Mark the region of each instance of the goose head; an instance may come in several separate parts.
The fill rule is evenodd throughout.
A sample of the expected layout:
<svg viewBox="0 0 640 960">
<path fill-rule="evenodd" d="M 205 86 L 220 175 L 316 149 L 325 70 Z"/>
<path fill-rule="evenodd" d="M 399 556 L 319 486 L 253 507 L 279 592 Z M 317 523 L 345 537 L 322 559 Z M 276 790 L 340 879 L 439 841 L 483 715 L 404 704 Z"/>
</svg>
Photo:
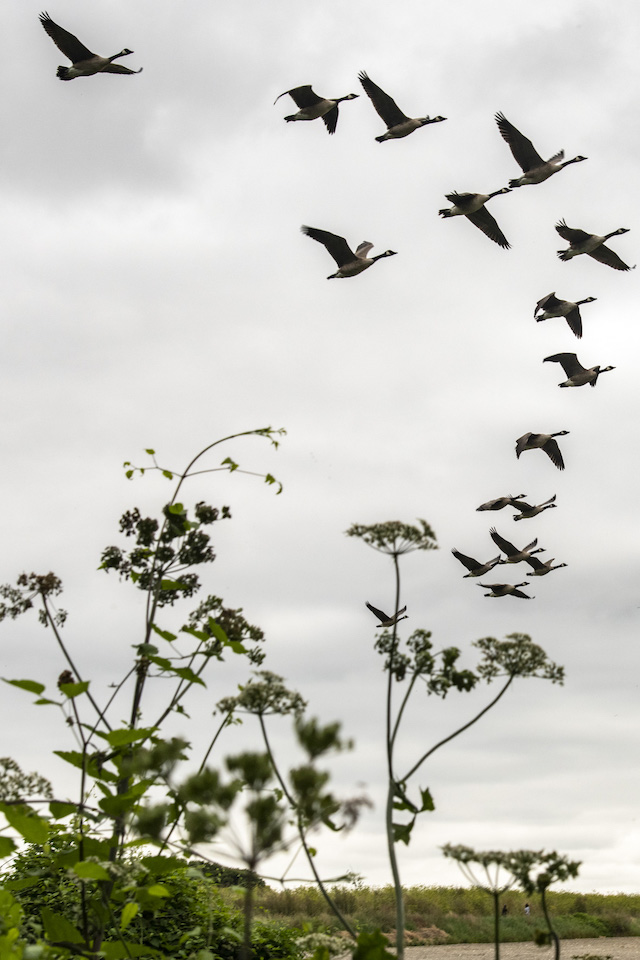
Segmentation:
<svg viewBox="0 0 640 960">
<path fill-rule="evenodd" d="M 445 121 L 447 118 L 439 115 L 433 118 L 428 117 L 417 118 L 422 126 L 433 123 Z"/>
</svg>

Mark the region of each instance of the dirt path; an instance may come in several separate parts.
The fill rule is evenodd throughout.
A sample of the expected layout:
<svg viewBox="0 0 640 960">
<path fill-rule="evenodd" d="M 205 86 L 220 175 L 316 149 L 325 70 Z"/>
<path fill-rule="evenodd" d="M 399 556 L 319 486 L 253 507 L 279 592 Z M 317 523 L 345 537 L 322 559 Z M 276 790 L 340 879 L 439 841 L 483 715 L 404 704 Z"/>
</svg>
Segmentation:
<svg viewBox="0 0 640 960">
<path fill-rule="evenodd" d="M 561 960 L 570 960 L 574 957 L 588 955 L 602 958 L 609 957 L 613 960 L 640 960 L 640 937 L 627 938 L 597 938 L 566 940 L 561 941 Z M 410 947 L 405 950 L 406 960 L 494 960 L 494 944 L 484 943 Z M 553 960 L 554 954 L 553 949 L 536 947 L 533 943 L 501 943 L 500 948 L 500 960 Z"/>
</svg>

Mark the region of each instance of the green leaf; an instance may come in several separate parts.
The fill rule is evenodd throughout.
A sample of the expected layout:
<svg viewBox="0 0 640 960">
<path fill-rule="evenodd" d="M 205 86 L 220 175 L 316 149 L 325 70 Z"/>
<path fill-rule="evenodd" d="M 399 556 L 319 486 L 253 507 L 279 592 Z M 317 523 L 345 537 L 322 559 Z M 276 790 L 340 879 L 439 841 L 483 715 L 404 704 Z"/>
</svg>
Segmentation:
<svg viewBox="0 0 640 960">
<path fill-rule="evenodd" d="M 171 642 L 176 639 L 176 635 L 168 631 L 161 630 L 159 627 L 154 624 L 151 625 L 153 631 L 167 641 Z"/>
<path fill-rule="evenodd" d="M 78 877 L 84 879 L 100 881 L 107 881 L 111 879 L 109 873 L 99 864 L 92 861 L 79 861 L 71 867 Z"/>
<path fill-rule="evenodd" d="M 66 751 L 54 750 L 53 753 L 57 755 L 66 762 L 82 770 L 84 763 L 84 758 L 82 753 L 77 751 Z"/>
<path fill-rule="evenodd" d="M 0 859 L 7 857 L 16 849 L 16 845 L 10 837 L 0 836 Z"/>
<path fill-rule="evenodd" d="M 132 902 L 127 902 L 124 907 L 121 914 L 120 926 L 120 930 L 124 930 L 130 923 L 132 921 L 139 911 L 139 904 Z"/>
<path fill-rule="evenodd" d="M 162 470 L 162 475 L 168 479 L 171 480 L 173 479 L 173 474 L 171 471 L 167 470 Z"/>
<path fill-rule="evenodd" d="M 147 454 L 152 456 L 155 454 L 155 450 L 151 448 L 146 448 L 145 451 Z"/>
<path fill-rule="evenodd" d="M 49 836 L 49 824 L 28 807 L 23 805 L 12 805 L 0 802 L 0 810 L 4 815 L 9 824 L 29 843 L 35 843 L 40 844 L 45 843 Z"/>
<path fill-rule="evenodd" d="M 34 701 L 34 705 L 51 705 L 62 706 L 59 702 L 44 698 L 40 698 Z"/>
<path fill-rule="evenodd" d="M 178 870 L 186 870 L 185 862 L 179 858 L 175 857 L 166 857 L 158 855 L 158 856 L 143 857 L 140 862 L 145 867 L 155 876 L 160 876 L 164 874 L 172 873 Z"/>
<path fill-rule="evenodd" d="M 180 515 L 185 512 L 184 507 L 182 503 L 176 503 L 168 506 L 168 511 L 173 514 Z"/>
<path fill-rule="evenodd" d="M 104 738 L 113 747 L 119 747 L 124 745 L 128 745 L 137 741 L 146 739 L 156 731 L 157 727 L 141 728 L 134 730 L 127 728 L 116 729 L 103 734 Z"/>
<path fill-rule="evenodd" d="M 88 680 L 83 682 L 77 682 L 60 684 L 59 689 L 67 698 L 72 699 L 88 690 L 90 683 Z"/>
<path fill-rule="evenodd" d="M 230 457 L 226 457 L 221 463 L 221 465 L 228 465 L 230 472 L 232 472 L 238 469 L 239 465 L 233 461 L 232 461 Z"/>
<path fill-rule="evenodd" d="M 131 957 L 161 957 L 164 955 L 160 951 L 149 946 L 127 941 L 113 941 L 102 943 L 100 951 L 107 960 L 124 960 Z"/>
<path fill-rule="evenodd" d="M 394 954 L 390 953 L 388 949 L 388 942 L 386 938 L 379 929 L 371 932 L 363 931 L 358 935 L 356 951 L 352 954 L 353 960 L 394 960 Z"/>
<path fill-rule="evenodd" d="M 41 694 L 45 689 L 45 685 L 35 681 L 26 679 L 24 680 L 9 680 L 5 678 L 2 678 L 4 682 L 32 693 Z"/>
<path fill-rule="evenodd" d="M 206 687 L 205 683 L 190 667 L 184 667 L 182 668 L 174 668 L 174 673 L 178 676 L 192 683 L 201 685 Z"/>
<path fill-rule="evenodd" d="M 168 888 L 163 884 L 153 884 L 145 888 L 146 892 L 151 896 L 159 898 L 165 898 L 170 896 L 170 892 Z"/>
<path fill-rule="evenodd" d="M 49 809 L 53 818 L 56 819 L 60 819 L 77 812 L 77 807 L 75 803 L 67 802 L 51 801 L 49 804 Z"/>
<path fill-rule="evenodd" d="M 410 836 L 414 822 L 413 820 L 410 824 L 392 824 L 393 834 L 393 843 L 402 842 L 408 845 L 410 841 Z"/>
<path fill-rule="evenodd" d="M 431 794 L 429 788 L 421 789 L 420 787 L 420 792 L 422 803 L 420 812 L 429 811 L 435 811 L 435 805 Z"/>
<path fill-rule="evenodd" d="M 63 941 L 74 943 L 84 943 L 84 938 L 74 925 L 63 916 L 54 912 L 49 907 L 43 906 L 40 911 L 46 937 L 50 941 L 58 942 Z"/>
<path fill-rule="evenodd" d="M 162 579 L 160 584 L 161 590 L 165 591 L 182 589 L 188 586 L 186 584 L 181 582 L 168 579 Z"/>
</svg>

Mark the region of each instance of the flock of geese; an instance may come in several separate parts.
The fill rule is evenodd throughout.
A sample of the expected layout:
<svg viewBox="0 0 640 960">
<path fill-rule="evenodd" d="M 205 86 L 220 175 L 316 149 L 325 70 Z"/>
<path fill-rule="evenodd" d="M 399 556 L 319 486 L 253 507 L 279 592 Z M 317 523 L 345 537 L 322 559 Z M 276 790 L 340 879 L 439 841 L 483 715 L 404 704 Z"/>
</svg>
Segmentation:
<svg viewBox="0 0 640 960">
<path fill-rule="evenodd" d="M 570 165 L 587 160 L 582 154 L 566 161 L 562 150 L 545 161 L 531 142 L 500 111 L 494 116 L 500 133 L 523 174 L 509 181 L 508 186 L 489 193 L 452 192 L 445 197 L 453 205 L 438 212 L 442 218 L 464 216 L 502 249 L 509 249 L 510 245 L 494 218 L 485 208 L 489 200 L 523 186 L 540 184 Z M 64 81 L 105 73 L 132 75 L 140 72 L 113 62 L 134 52 L 127 48 L 106 58 L 93 53 L 74 35 L 54 22 L 46 11 L 39 18 L 43 28 L 58 48 L 71 62 L 71 66 L 58 66 L 57 77 Z M 468 571 L 464 577 L 483 577 L 498 565 L 524 562 L 530 566 L 530 576 L 540 577 L 567 565 L 541 560 L 535 555 L 545 551 L 537 543 L 537 538 L 520 549 L 491 527 L 489 535 L 501 553 L 483 564 L 453 548 L 452 553 Z M 353 251 L 345 238 L 325 230 L 304 225 L 301 232 L 323 245 L 339 268 L 327 279 L 355 277 L 381 259 L 396 255 L 396 251 L 388 250 L 375 256 L 368 256 L 374 244 L 364 241 Z M 422 127 L 447 120 L 443 116 L 411 118 L 404 113 L 393 99 L 362 71 L 357 78 L 387 130 L 375 138 L 377 142 L 404 138 Z M 611 237 L 627 233 L 629 229 L 622 227 L 602 236 L 569 227 L 563 219 L 554 226 L 560 237 L 569 243 L 569 247 L 557 253 L 562 262 L 580 255 L 586 255 L 618 271 L 627 271 L 631 269 L 606 243 Z M 359 98 L 354 92 L 338 98 L 320 98 L 308 84 L 289 89 L 277 97 L 290 96 L 298 108 L 296 113 L 285 116 L 285 122 L 322 120 L 331 136 L 336 132 L 340 103 Z M 558 298 L 554 291 L 538 301 L 534 313 L 536 321 L 564 317 L 575 337 L 582 338 L 581 306 L 597 299 L 591 296 L 574 302 Z M 595 386 L 601 373 L 613 370 L 614 366 L 584 368 L 574 353 L 562 352 L 545 358 L 544 362 L 560 363 L 567 378 L 559 387 Z M 528 450 L 541 449 L 558 469 L 564 470 L 564 461 L 556 437 L 568 435 L 567 429 L 550 434 L 527 432 L 516 441 L 516 457 Z M 513 520 L 528 519 L 556 506 L 556 495 L 539 504 L 528 504 L 522 495 L 500 497 L 478 506 L 477 511 L 498 511 L 510 506 L 516 510 Z M 530 599 L 520 588 L 529 585 L 525 580 L 517 584 L 501 583 L 479 584 L 489 597 L 513 596 Z M 379 626 L 388 627 L 406 618 L 406 607 L 390 616 L 367 602 L 368 609 L 379 619 Z"/>
</svg>

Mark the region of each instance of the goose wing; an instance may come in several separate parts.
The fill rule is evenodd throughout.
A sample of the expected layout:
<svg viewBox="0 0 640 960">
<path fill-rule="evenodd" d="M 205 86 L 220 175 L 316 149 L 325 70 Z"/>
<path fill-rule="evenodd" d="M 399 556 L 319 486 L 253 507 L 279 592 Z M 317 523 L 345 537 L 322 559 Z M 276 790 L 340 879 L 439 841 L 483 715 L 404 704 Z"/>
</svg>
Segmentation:
<svg viewBox="0 0 640 960">
<path fill-rule="evenodd" d="M 508 144 L 515 159 L 525 174 L 531 170 L 543 165 L 545 161 L 538 153 L 530 140 L 509 122 L 500 111 L 495 116 L 502 137 Z"/>
<path fill-rule="evenodd" d="M 494 542 L 507 556 L 511 556 L 520 552 L 513 544 L 498 534 L 497 529 L 493 526 L 490 530 L 491 537 Z"/>
<path fill-rule="evenodd" d="M 377 113 L 389 128 L 406 121 L 409 119 L 399 108 L 394 100 L 369 78 L 366 72 L 362 71 L 358 74 L 358 78 L 371 101 Z"/>
<path fill-rule="evenodd" d="M 298 107 L 302 108 L 312 106 L 323 100 L 313 92 L 311 85 L 307 84 L 285 91 L 276 98 L 274 104 L 283 96 L 290 95 Z"/>
<path fill-rule="evenodd" d="M 517 588 L 515 588 L 511 591 L 511 595 L 518 598 L 529 599 L 534 598 L 526 594 Z"/>
<path fill-rule="evenodd" d="M 542 447 L 542 448 L 557 468 L 561 470 L 565 469 L 563 458 L 558 443 L 554 438 L 548 439 Z"/>
<path fill-rule="evenodd" d="M 96 55 L 80 42 L 77 37 L 55 23 L 45 10 L 39 16 L 40 22 L 47 33 L 61 52 L 73 63 L 93 58 Z"/>
<path fill-rule="evenodd" d="M 350 248 L 347 242 L 344 238 L 327 231 L 303 225 L 300 230 L 306 235 L 323 244 L 335 261 L 338 266 L 341 267 L 356 260 L 356 256 Z"/>
<path fill-rule="evenodd" d="M 619 271 L 627 271 L 632 269 L 612 250 L 603 244 L 588 254 L 594 259 Z"/>
<path fill-rule="evenodd" d="M 387 622 L 390 618 L 385 613 L 368 602 L 366 602 L 367 608 L 382 622 Z"/>
<path fill-rule="evenodd" d="M 534 318 L 538 311 L 554 310 L 566 302 L 556 297 L 554 291 L 540 300 L 537 304 L 534 313 Z"/>
<path fill-rule="evenodd" d="M 453 548 L 451 552 L 470 572 L 482 566 L 478 561 L 468 556 Z"/>
<path fill-rule="evenodd" d="M 332 134 L 335 132 L 338 120 L 338 104 L 321 117 L 329 133 Z"/>
<path fill-rule="evenodd" d="M 571 330 L 577 338 L 581 338 L 583 330 L 581 317 L 579 307 L 576 307 L 564 316 Z"/>
<path fill-rule="evenodd" d="M 356 257 L 363 259 L 367 258 L 368 255 L 374 245 L 372 242 L 362 241 L 356 249 Z"/>
<path fill-rule="evenodd" d="M 141 72 L 143 68 L 136 70 L 131 69 L 123 65 L 114 63 L 110 63 L 109 65 L 103 68 L 100 72 L 104 73 L 123 74 L 137 74 Z"/>
<path fill-rule="evenodd" d="M 529 564 L 534 571 L 540 570 L 546 567 L 548 565 L 541 561 L 535 556 L 525 557 L 525 562 Z"/>
<path fill-rule="evenodd" d="M 487 211 L 485 207 L 471 213 L 466 214 L 466 217 L 489 238 L 496 243 L 503 249 L 509 249 L 510 245 L 497 223 L 494 217 Z"/>
<path fill-rule="evenodd" d="M 588 239 L 593 235 L 579 229 L 569 227 L 563 219 L 554 226 L 556 230 L 562 238 L 573 244 L 581 242 Z"/>
<path fill-rule="evenodd" d="M 544 358 L 543 362 L 557 362 L 561 364 L 568 378 L 577 374 L 586 372 L 586 370 L 579 362 L 575 353 L 560 353 Z"/>
</svg>

